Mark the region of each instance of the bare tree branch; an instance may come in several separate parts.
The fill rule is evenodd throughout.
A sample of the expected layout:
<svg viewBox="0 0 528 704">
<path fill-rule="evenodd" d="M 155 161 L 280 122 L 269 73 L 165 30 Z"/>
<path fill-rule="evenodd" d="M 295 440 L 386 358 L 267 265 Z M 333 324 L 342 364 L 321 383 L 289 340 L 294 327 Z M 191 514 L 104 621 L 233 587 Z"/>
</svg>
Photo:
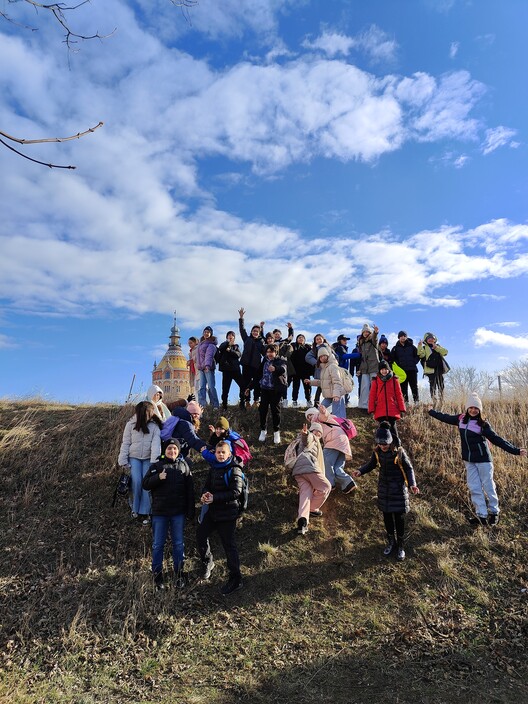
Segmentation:
<svg viewBox="0 0 528 704">
<path fill-rule="evenodd" d="M 66 18 L 66 13 L 75 10 L 84 5 L 89 3 L 91 0 L 83 0 L 77 4 L 69 6 L 64 3 L 54 3 L 46 4 L 32 0 L 7 0 L 11 4 L 17 3 L 23 1 L 34 7 L 35 11 L 44 10 L 50 12 L 66 32 L 64 41 L 69 49 L 73 51 L 73 45 L 78 40 L 105 39 L 111 36 L 116 32 L 117 28 L 114 28 L 110 33 L 103 35 L 98 32 L 91 35 L 84 35 L 72 30 Z M 14 21 L 3 12 L 0 15 L 12 23 Z M 34 31 L 37 28 L 30 28 Z"/>
<path fill-rule="evenodd" d="M 22 145 L 35 144 L 54 142 L 63 142 L 78 139 L 88 134 L 93 132 L 104 124 L 103 122 L 99 122 L 96 126 L 68 137 L 46 138 L 29 140 L 12 136 L 0 130 L 0 135 L 6 139 Z M 28 156 L 7 143 L 7 142 L 0 138 L 0 143 L 12 151 L 26 159 L 38 164 L 46 166 L 50 168 L 75 169 L 75 166 L 67 165 L 60 165 L 41 161 Z"/>
</svg>

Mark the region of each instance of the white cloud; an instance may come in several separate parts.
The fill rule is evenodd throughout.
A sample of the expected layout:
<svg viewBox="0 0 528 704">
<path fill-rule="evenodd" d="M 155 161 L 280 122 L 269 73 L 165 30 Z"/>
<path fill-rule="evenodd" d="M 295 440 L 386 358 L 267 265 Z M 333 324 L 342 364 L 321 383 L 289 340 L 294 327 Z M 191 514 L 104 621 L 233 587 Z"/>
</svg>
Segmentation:
<svg viewBox="0 0 528 704">
<path fill-rule="evenodd" d="M 371 25 L 368 29 L 354 36 L 349 36 L 343 33 L 326 29 L 314 40 L 305 39 L 302 44 L 304 48 L 315 51 L 319 51 L 331 58 L 338 56 L 348 56 L 353 50 L 365 54 L 372 63 L 390 62 L 394 61 L 398 47 L 397 42 L 381 29 L 375 25 Z"/>
<path fill-rule="evenodd" d="M 460 45 L 460 43 L 455 41 L 450 44 L 449 55 L 450 59 L 454 59 L 458 53 Z"/>
<path fill-rule="evenodd" d="M 474 338 L 476 347 L 480 347 L 488 345 L 496 345 L 510 348 L 513 350 L 528 350 L 528 335 L 518 336 L 514 336 L 501 333 L 490 330 L 484 327 L 480 327 L 475 332 Z"/>
<path fill-rule="evenodd" d="M 506 322 L 502 322 L 494 323 L 494 326 L 499 327 L 505 327 L 510 328 L 519 327 L 520 323 L 519 322 L 509 321 L 504 321 Z"/>
<path fill-rule="evenodd" d="M 517 134 L 517 130 L 502 126 L 486 130 L 485 137 L 485 141 L 482 147 L 482 152 L 485 156 L 494 151 L 498 148 L 507 145 L 511 146 L 515 149 L 520 144 L 517 142 L 513 142 L 512 138 Z"/>
<path fill-rule="evenodd" d="M 11 338 L 6 335 L 2 334 L 0 334 L 0 350 L 3 349 L 13 349 L 18 347 L 18 343 L 17 343 Z"/>
</svg>

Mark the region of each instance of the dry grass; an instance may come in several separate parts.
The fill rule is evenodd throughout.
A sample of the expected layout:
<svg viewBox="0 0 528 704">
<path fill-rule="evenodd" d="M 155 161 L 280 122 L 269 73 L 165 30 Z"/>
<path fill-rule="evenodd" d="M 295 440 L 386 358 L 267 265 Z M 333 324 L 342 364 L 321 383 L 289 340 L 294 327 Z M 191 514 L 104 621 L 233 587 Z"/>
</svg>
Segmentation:
<svg viewBox="0 0 528 704">
<path fill-rule="evenodd" d="M 212 540 L 218 562 L 210 584 L 199 582 L 193 527 L 187 530 L 188 565 L 194 575 L 188 589 L 153 593 L 149 570 L 150 531 L 130 522 L 125 506 L 110 508 L 121 431 L 132 410 L 110 406 L 74 407 L 26 401 L 0 403 L 1 513 L 5 518 L 0 539 L 0 643 L 0 702 L 153 702 L 225 704 L 240 702 L 468 702 L 526 701 L 524 646 L 527 633 L 528 544 L 525 495 L 526 463 L 497 450 L 494 454 L 503 515 L 497 529 L 470 531 L 464 519 L 469 507 L 457 430 L 431 420 L 419 406 L 400 424 L 422 491 L 409 518 L 409 559 L 401 564 L 382 558 L 383 528 L 375 503 L 376 481 L 374 473 L 362 479 L 358 494 L 347 497 L 331 494 L 320 521 L 313 521 L 304 539 L 294 533 L 297 491 L 281 464 L 284 447 L 254 443 L 259 430 L 254 411 L 229 413 L 233 425 L 256 446 L 251 467 L 251 505 L 237 532 L 246 588 L 226 601 L 217 591 L 226 576 L 219 542 Z M 528 412 L 523 403 L 490 404 L 489 416 L 496 431 L 518 444 L 527 444 Z M 354 468 L 369 456 L 373 422 L 352 410 L 359 432 L 354 442 Z M 303 420 L 297 410 L 283 410 L 283 440 L 288 443 Z M 206 468 L 198 461 L 194 471 L 199 486 Z"/>
</svg>

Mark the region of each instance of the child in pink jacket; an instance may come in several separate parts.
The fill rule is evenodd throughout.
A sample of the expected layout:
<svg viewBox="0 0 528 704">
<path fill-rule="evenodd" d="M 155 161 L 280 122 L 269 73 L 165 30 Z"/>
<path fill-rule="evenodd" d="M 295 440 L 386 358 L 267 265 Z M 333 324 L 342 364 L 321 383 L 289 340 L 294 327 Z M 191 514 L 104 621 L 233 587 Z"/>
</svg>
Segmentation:
<svg viewBox="0 0 528 704">
<path fill-rule="evenodd" d="M 357 487 L 353 478 L 343 470 L 346 460 L 352 458 L 350 442 L 346 434 L 332 414 L 321 404 L 318 409 L 309 407 L 304 413 L 309 423 L 320 423 L 322 427 L 324 448 L 323 452 L 326 477 L 333 488 L 337 484 L 345 495 L 354 491 Z"/>
</svg>

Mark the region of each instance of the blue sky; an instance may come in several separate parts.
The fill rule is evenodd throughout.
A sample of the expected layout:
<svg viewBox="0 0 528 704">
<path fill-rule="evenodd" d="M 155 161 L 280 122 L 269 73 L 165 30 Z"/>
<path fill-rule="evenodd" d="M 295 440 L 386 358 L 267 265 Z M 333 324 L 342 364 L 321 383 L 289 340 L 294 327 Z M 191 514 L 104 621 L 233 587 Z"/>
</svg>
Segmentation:
<svg viewBox="0 0 528 704">
<path fill-rule="evenodd" d="M 496 372 L 528 353 L 528 321 L 524 302 L 528 270 L 526 81 L 528 4 L 522 0 L 384 0 L 358 1 L 262 0 L 202 0 L 185 15 L 168 0 L 96 0 L 70 14 L 69 23 L 82 34 L 115 32 L 109 39 L 83 42 L 69 55 L 58 23 L 22 2 L 3 8 L 17 24 L 0 19 L 0 131 L 28 139 L 71 135 L 104 121 L 104 127 L 78 141 L 23 148 L 32 157 L 78 167 L 76 171 L 51 170 L 31 163 L 2 148 L 0 295 L 0 396 L 42 395 L 69 401 L 123 400 L 136 373 L 136 389 L 149 383 L 152 364 L 165 350 L 175 308 L 184 341 L 210 323 L 220 338 L 236 324 L 238 307 L 246 307 L 248 324 L 265 319 L 273 328 L 291 319 L 297 332 L 356 335 L 365 321 L 376 323 L 392 342 L 401 328 L 417 339 L 430 329 L 449 350 L 449 363 Z"/>
</svg>

